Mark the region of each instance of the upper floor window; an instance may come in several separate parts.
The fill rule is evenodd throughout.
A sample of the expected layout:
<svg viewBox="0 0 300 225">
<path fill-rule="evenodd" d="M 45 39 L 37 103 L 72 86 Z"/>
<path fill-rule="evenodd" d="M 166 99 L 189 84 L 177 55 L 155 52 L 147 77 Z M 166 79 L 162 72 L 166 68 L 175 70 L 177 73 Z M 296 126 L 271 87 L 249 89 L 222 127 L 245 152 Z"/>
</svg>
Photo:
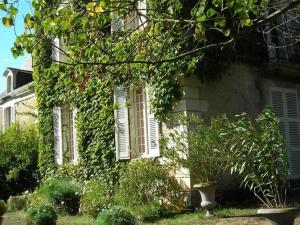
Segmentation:
<svg viewBox="0 0 300 225">
<path fill-rule="evenodd" d="M 8 75 L 10 76 L 7 76 L 6 81 L 7 89 L 7 93 L 10 93 L 12 90 L 12 76 Z"/>
</svg>

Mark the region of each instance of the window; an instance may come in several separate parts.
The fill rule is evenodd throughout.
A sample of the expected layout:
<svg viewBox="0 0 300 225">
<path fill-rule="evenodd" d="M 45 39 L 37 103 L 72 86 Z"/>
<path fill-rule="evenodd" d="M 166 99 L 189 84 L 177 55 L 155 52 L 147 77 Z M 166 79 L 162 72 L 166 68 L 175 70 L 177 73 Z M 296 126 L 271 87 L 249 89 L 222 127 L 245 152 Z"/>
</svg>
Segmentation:
<svg viewBox="0 0 300 225">
<path fill-rule="evenodd" d="M 290 178 L 295 179 L 300 179 L 300 141 L 299 112 L 299 108 L 298 97 L 296 89 L 290 89 L 276 88 L 274 87 L 270 89 L 271 105 L 274 111 L 279 119 L 279 124 L 281 133 L 285 136 L 289 164 Z"/>
<path fill-rule="evenodd" d="M 54 107 L 53 112 L 54 134 L 54 139 L 55 159 L 56 163 L 61 164 L 65 162 L 73 163 L 77 161 L 78 156 L 77 149 L 77 142 L 75 122 L 76 114 L 76 110 L 71 107 L 67 105 L 62 107 Z"/>
<path fill-rule="evenodd" d="M 147 17 L 146 0 L 140 0 L 138 1 L 137 1 L 135 6 L 136 8 L 137 9 L 132 11 L 122 18 L 116 14 L 119 14 L 115 11 L 112 15 L 113 19 L 111 25 L 111 32 L 114 32 L 120 29 L 131 30 L 136 30 L 141 28 L 145 28 L 147 26 L 146 15 Z"/>
<path fill-rule="evenodd" d="M 136 153 L 138 156 L 142 156 L 143 154 L 147 154 L 146 149 L 146 137 L 147 129 L 146 131 L 147 126 L 146 121 L 146 113 L 147 115 L 146 106 L 145 93 L 143 88 L 137 88 L 137 89 L 133 91 L 133 109 L 134 117 L 135 133 L 136 139 L 135 144 L 136 142 L 135 150 L 136 148 Z"/>
<path fill-rule="evenodd" d="M 11 126 L 12 122 L 12 107 L 8 107 L 4 109 L 3 124 L 3 129 L 4 131 Z"/>
<path fill-rule="evenodd" d="M 12 76 L 7 76 L 6 80 L 7 86 L 7 93 L 10 93 L 12 90 Z"/>
<path fill-rule="evenodd" d="M 136 88 L 128 93 L 126 89 L 121 87 L 114 90 L 114 101 L 116 105 L 115 116 L 115 137 L 116 143 L 117 159 L 128 159 L 136 157 L 155 157 L 159 156 L 159 124 L 149 109 L 148 98 L 149 93 L 148 93 L 147 89 L 140 87 Z"/>
</svg>

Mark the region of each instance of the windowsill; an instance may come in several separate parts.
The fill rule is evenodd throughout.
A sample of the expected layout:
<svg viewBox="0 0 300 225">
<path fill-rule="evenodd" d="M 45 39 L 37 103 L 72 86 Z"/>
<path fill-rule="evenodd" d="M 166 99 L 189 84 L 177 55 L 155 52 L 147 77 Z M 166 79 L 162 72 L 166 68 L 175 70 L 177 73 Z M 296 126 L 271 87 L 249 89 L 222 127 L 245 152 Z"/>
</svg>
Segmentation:
<svg viewBox="0 0 300 225">
<path fill-rule="evenodd" d="M 134 156 L 135 157 L 131 159 L 135 160 L 133 159 L 149 158 L 158 158 L 161 156 L 155 156 L 148 154 L 150 153 L 145 153 L 143 154 L 138 154 Z"/>
</svg>

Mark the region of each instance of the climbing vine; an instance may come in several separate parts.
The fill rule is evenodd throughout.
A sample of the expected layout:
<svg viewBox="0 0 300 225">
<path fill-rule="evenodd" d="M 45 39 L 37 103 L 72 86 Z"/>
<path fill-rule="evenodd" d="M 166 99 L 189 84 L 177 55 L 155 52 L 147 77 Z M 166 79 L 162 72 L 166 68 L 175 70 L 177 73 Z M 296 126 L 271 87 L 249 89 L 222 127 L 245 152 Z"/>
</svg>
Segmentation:
<svg viewBox="0 0 300 225">
<path fill-rule="evenodd" d="M 70 0 L 65 1 L 53 0 L 32 0 L 34 14 L 24 15 L 25 33 L 17 38 L 12 51 L 15 56 L 22 54 L 24 51 L 33 52 L 34 62 L 34 76 L 39 114 L 40 147 L 39 160 L 40 171 L 44 174 L 55 168 L 53 144 L 53 107 L 66 104 L 72 105 L 78 109 L 77 122 L 80 161 L 77 169 L 79 174 L 85 179 L 100 173 L 113 180 L 120 165 L 115 159 L 114 141 L 113 90 L 115 86 L 133 87 L 142 83 L 150 87 L 151 110 L 159 120 L 167 119 L 175 104 L 180 98 L 180 80 L 184 77 L 195 73 L 204 79 L 221 72 L 226 69 L 231 61 L 228 51 L 235 43 L 280 15 L 297 6 L 300 0 L 295 1 L 284 6 L 273 5 L 266 0 L 201 1 L 197 0 L 147 0 L 143 6 L 136 0 L 108 0 L 86 1 Z M 13 2 L 9 4 L 5 1 L 0 2 L 0 9 L 8 13 L 2 20 L 4 26 L 11 27 L 18 11 Z M 51 59 L 52 48 L 61 54 L 61 59 L 57 61 Z M 62 45 L 57 46 L 51 41 L 58 37 Z M 266 14 L 267 7 L 272 9 L 273 14 Z M 218 63 L 213 60 L 217 55 Z M 130 17 L 135 14 L 135 18 Z"/>
</svg>

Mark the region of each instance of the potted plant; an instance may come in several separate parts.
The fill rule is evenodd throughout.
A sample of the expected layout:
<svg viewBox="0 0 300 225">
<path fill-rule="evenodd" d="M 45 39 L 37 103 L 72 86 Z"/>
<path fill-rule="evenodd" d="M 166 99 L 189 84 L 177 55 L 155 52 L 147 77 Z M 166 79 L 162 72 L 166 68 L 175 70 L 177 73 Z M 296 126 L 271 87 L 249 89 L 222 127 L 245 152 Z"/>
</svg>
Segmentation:
<svg viewBox="0 0 300 225">
<path fill-rule="evenodd" d="M 3 217 L 2 217 L 5 213 L 7 209 L 6 204 L 3 200 L 0 200 L 0 225 L 1 225 L 3 221 Z"/>
<path fill-rule="evenodd" d="M 270 108 L 265 108 L 253 124 L 246 114 L 238 116 L 237 121 L 233 122 L 228 121 L 222 124 L 228 124 L 219 132 L 228 146 L 232 161 L 231 171 L 236 172 L 242 176 L 242 184 L 251 190 L 254 194 L 263 204 L 266 207 L 257 211 L 258 215 L 264 217 L 273 225 L 292 225 L 298 213 L 297 208 L 286 208 L 286 191 L 288 183 L 288 168 L 287 155 L 283 136 L 280 133 L 279 126 L 279 122 L 275 115 Z"/>
<path fill-rule="evenodd" d="M 178 121 L 180 125 L 162 141 L 162 146 L 164 146 L 163 156 L 165 156 L 168 162 L 177 168 L 187 168 L 190 172 L 190 176 L 196 179 L 197 183 L 193 187 L 198 189 L 200 191 L 201 199 L 201 207 L 206 209 L 206 216 L 213 216 L 212 209 L 216 206 L 215 197 L 216 186 L 227 167 L 227 162 L 224 146 L 215 127 L 220 118 L 212 119 L 210 126 L 206 126 L 202 118 L 193 114 L 187 115 L 189 116 L 180 115 Z"/>
</svg>

